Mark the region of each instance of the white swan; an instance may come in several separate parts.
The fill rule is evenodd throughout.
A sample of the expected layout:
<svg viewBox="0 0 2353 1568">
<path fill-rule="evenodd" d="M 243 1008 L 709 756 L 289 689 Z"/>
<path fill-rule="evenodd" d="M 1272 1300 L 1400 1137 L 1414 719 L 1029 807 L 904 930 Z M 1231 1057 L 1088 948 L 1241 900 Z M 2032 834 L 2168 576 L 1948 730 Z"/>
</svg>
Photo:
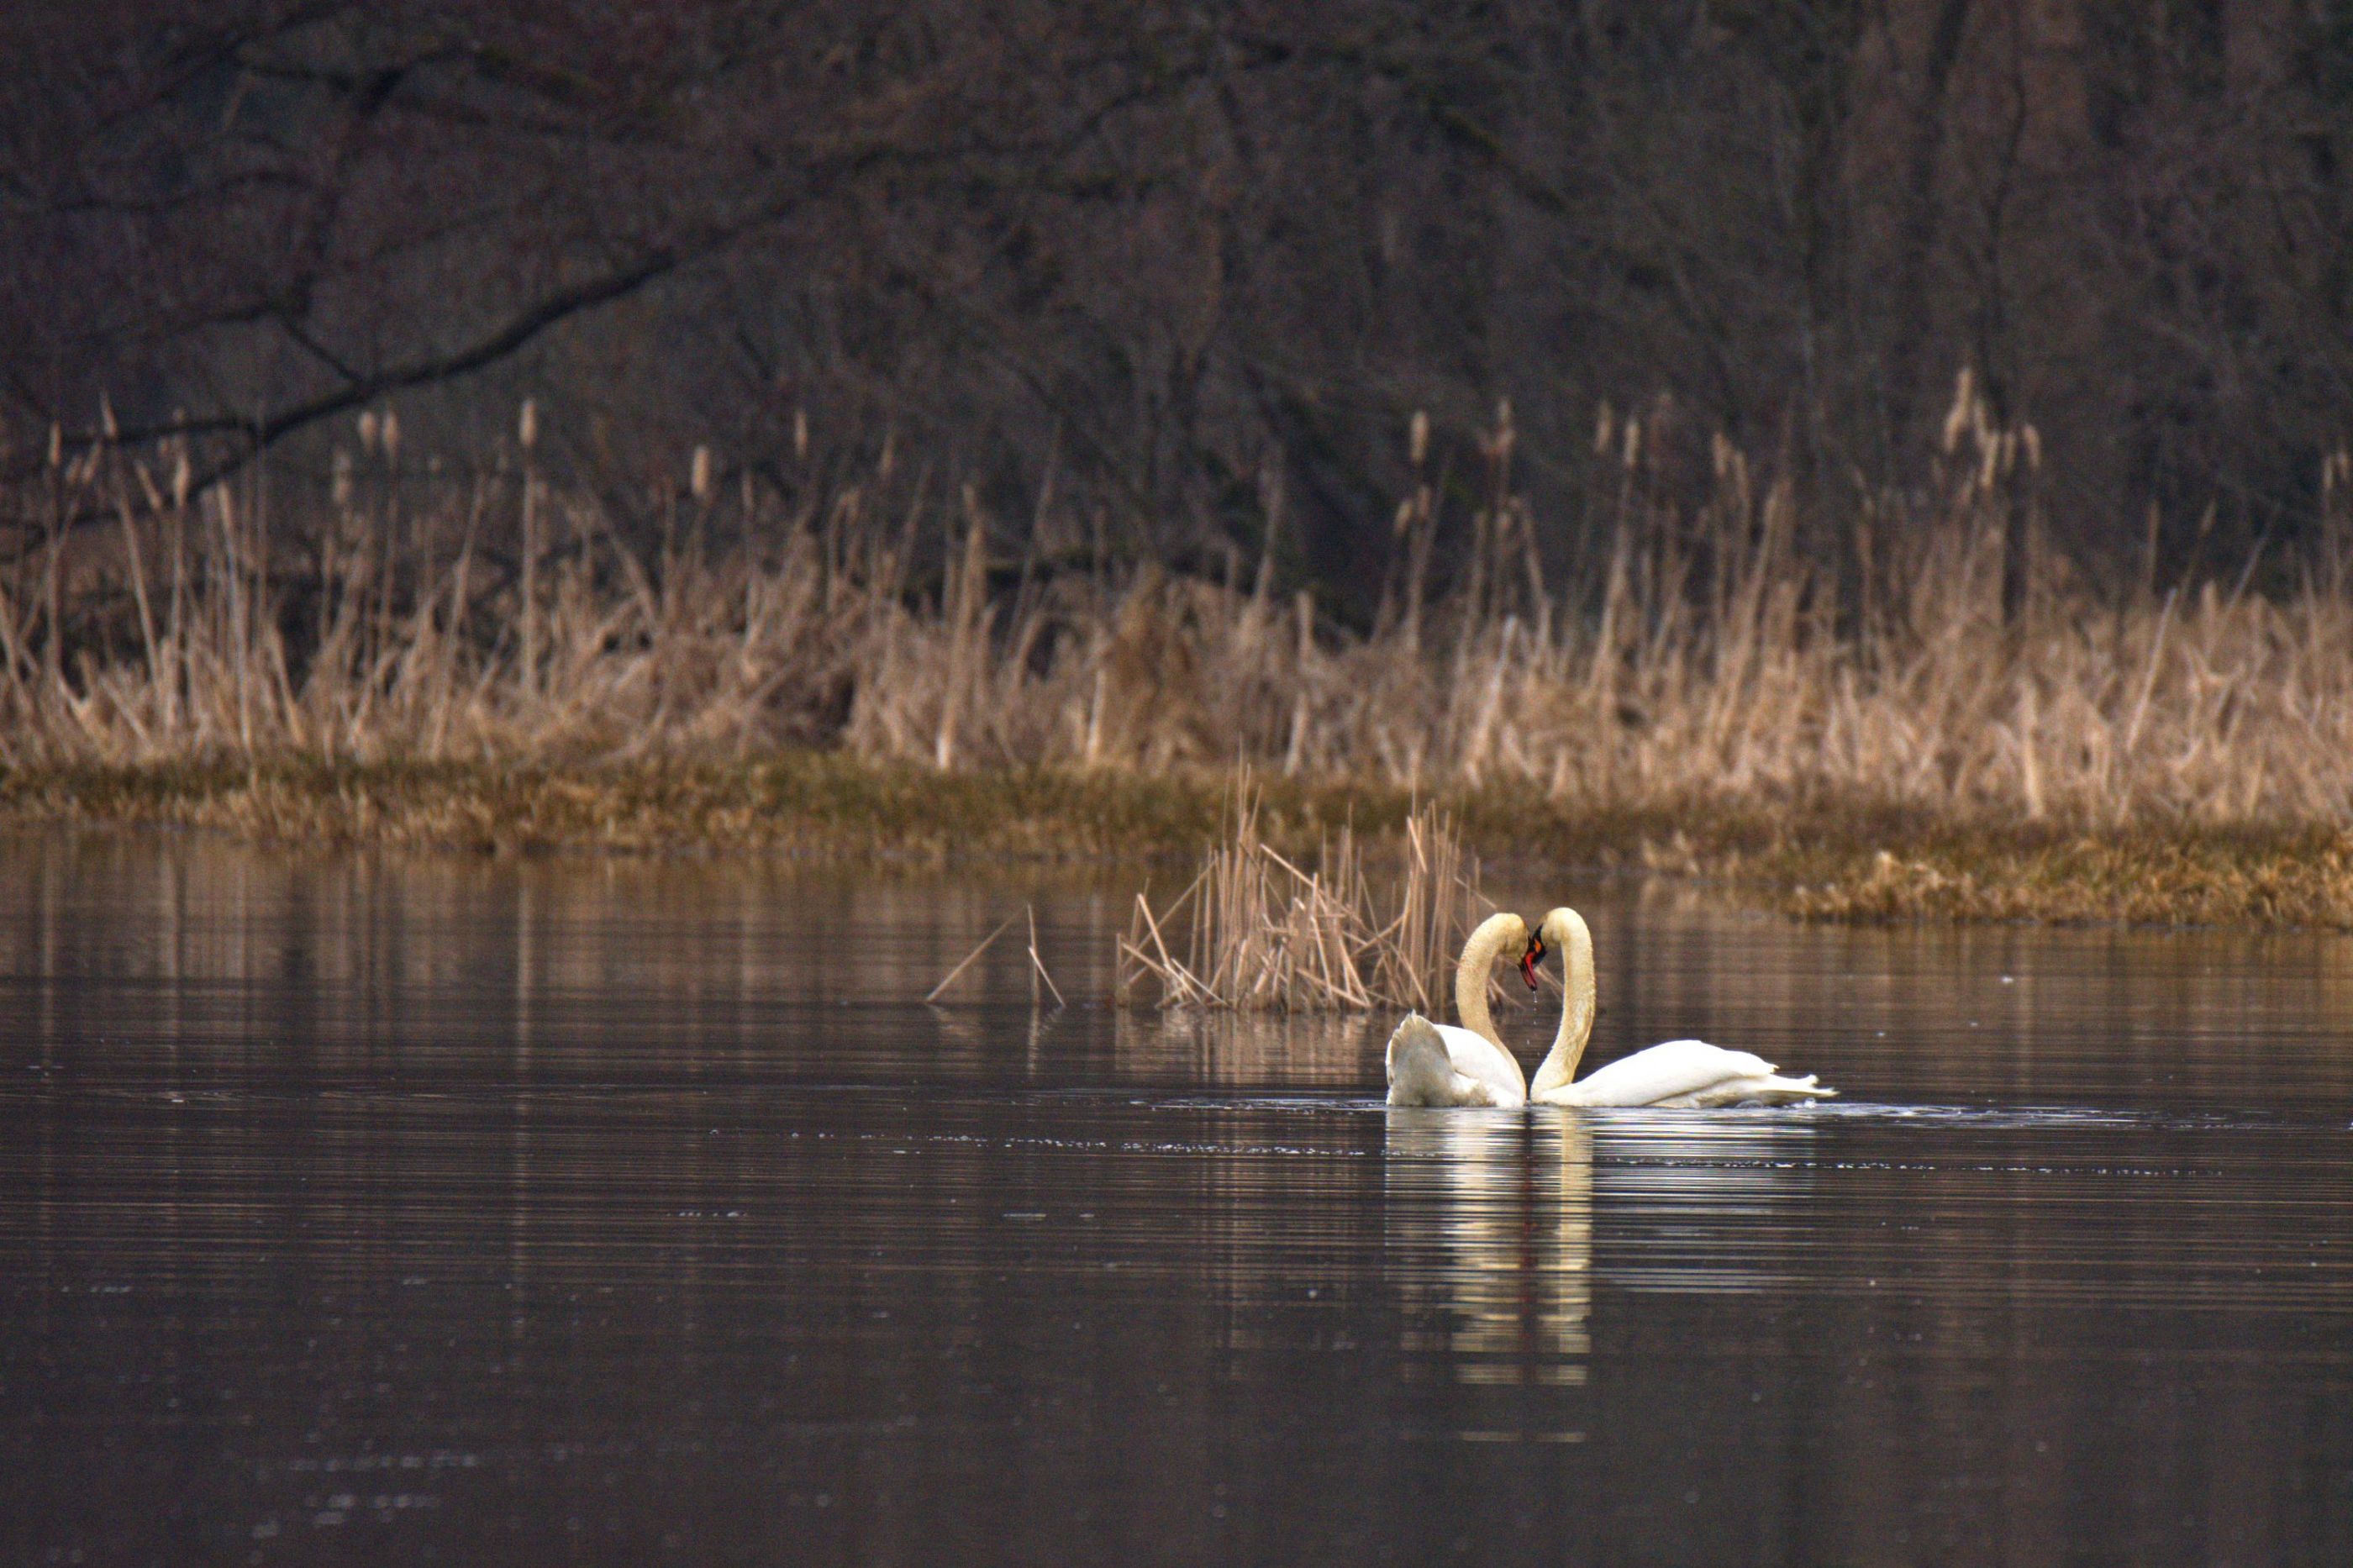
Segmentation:
<svg viewBox="0 0 2353 1568">
<path fill-rule="evenodd" d="M 1528 1099 L 1526 1080 L 1518 1061 L 1502 1043 L 1488 1008 L 1487 991 L 1494 961 L 1514 944 L 1528 944 L 1527 927 L 1519 915 L 1502 911 L 1481 923 L 1467 939 L 1458 963 L 1454 1000 L 1461 1026 L 1436 1025 L 1416 1013 L 1409 1013 L 1391 1037 L 1387 1048 L 1388 1101 L 1391 1106 L 1524 1106 Z"/>
<path fill-rule="evenodd" d="M 1523 973 L 1533 988 L 1535 965 L 1552 947 L 1561 950 L 1564 972 L 1564 1010 L 1554 1045 L 1531 1082 L 1528 1098 L 1535 1103 L 1585 1107 L 1713 1108 L 1744 1103 L 1787 1104 L 1832 1096 L 1837 1091 L 1818 1087 L 1813 1074 L 1801 1079 L 1778 1077 L 1775 1067 L 1751 1053 L 1726 1050 L 1693 1038 L 1656 1045 L 1607 1065 L 1578 1081 L 1574 1077 L 1591 1031 L 1597 1004 L 1591 936 L 1584 920 L 1573 910 L 1560 906 L 1546 913 L 1521 958 Z"/>
</svg>

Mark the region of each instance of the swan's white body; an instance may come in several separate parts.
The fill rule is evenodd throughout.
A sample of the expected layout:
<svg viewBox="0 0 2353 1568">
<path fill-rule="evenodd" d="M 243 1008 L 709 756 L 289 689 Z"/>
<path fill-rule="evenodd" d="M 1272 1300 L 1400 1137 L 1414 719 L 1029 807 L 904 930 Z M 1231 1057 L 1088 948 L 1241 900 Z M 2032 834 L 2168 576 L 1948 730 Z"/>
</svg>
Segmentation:
<svg viewBox="0 0 2353 1568">
<path fill-rule="evenodd" d="M 1812 1074 L 1801 1079 L 1778 1076 L 1773 1066 L 1751 1053 L 1729 1050 L 1694 1039 L 1682 1039 L 1656 1045 L 1600 1068 L 1583 1079 L 1548 1091 L 1539 1103 L 1591 1107 L 1710 1108 L 1747 1103 L 1783 1104 L 1831 1096 L 1836 1091 L 1819 1088 Z"/>
<path fill-rule="evenodd" d="M 1537 933 L 1542 943 L 1562 950 L 1565 988 L 1563 1015 L 1553 1047 L 1531 1084 L 1527 1096 L 1534 1103 L 1595 1108 L 1711 1108 L 1747 1103 L 1778 1105 L 1831 1097 L 1837 1091 L 1820 1087 L 1813 1074 L 1801 1079 L 1779 1076 L 1773 1065 L 1750 1053 L 1728 1050 L 1692 1038 L 1656 1045 L 1607 1065 L 1578 1081 L 1574 1075 L 1589 1038 L 1596 1005 L 1596 984 L 1589 930 L 1573 909 L 1556 908 L 1546 916 Z"/>
<path fill-rule="evenodd" d="M 1468 1030 L 1432 1023 L 1417 1013 L 1409 1013 L 1393 1033 L 1388 1047 L 1388 1102 L 1391 1106 L 1456 1107 L 1477 1106 L 1521 1107 L 1528 1099 L 1515 1063 L 1497 1047 Z M 1499 1069 L 1508 1063 L 1509 1074 Z"/>
<path fill-rule="evenodd" d="M 1506 912 L 1492 916 L 1471 933 L 1461 956 L 1456 979 L 1456 1009 L 1466 1026 L 1439 1025 L 1410 1012 L 1392 1035 L 1386 1052 L 1390 1106 L 1524 1106 L 1528 1100 L 1527 1082 L 1516 1058 L 1502 1045 L 1488 1008 L 1486 994 L 1494 961 L 1508 945 L 1525 942 L 1525 925 L 1519 916 Z"/>
</svg>

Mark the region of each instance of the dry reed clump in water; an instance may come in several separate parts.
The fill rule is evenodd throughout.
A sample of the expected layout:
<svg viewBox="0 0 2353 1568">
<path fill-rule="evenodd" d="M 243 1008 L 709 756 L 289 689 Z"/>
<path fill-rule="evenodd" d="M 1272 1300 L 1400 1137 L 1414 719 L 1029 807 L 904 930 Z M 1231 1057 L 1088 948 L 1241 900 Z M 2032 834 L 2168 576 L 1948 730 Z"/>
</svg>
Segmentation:
<svg viewBox="0 0 2353 1568">
<path fill-rule="evenodd" d="M 1477 862 L 1467 856 L 1449 817 L 1432 807 L 1418 808 L 1404 826 L 1400 867 L 1393 880 L 1366 873 L 1362 846 L 1346 827 L 1321 847 L 1312 871 L 1281 854 L 1260 837 L 1257 803 L 1245 793 L 1238 804 L 1230 837 L 1210 851 L 1201 870 L 1177 898 L 1155 911 L 1146 892 L 1138 894 L 1131 931 L 1118 942 L 1118 1000 L 1132 1005 L 1147 981 L 1156 989 L 1159 1005 L 1284 1012 L 1409 1007 L 1438 1016 L 1451 981 L 1455 958 L 1479 906 Z"/>
</svg>

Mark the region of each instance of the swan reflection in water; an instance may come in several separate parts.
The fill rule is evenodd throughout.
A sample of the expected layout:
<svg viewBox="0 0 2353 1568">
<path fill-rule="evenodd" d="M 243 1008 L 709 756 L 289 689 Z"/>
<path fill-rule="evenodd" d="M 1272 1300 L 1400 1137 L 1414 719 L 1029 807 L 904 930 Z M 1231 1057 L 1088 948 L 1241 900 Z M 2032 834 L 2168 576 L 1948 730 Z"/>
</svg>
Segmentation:
<svg viewBox="0 0 2353 1568">
<path fill-rule="evenodd" d="M 1401 1347 L 1408 1377 L 1441 1376 L 1478 1384 L 1583 1383 L 1590 1300 L 1593 1172 L 1591 1134 L 1582 1116 L 1403 1108 L 1388 1111 L 1385 1182 L 1387 1267 L 1399 1288 L 1406 1321 Z"/>
<path fill-rule="evenodd" d="M 1621 1290 L 1757 1290 L 1787 1276 L 1757 1248 L 1762 1214 L 1798 1198 L 1814 1130 L 1787 1118 L 1746 1113 L 1520 1111 L 1395 1109 L 1387 1112 L 1385 1244 L 1388 1270 L 1399 1291 L 1405 1321 L 1400 1346 L 1406 1377 L 1483 1384 L 1583 1384 L 1591 1342 L 1597 1198 L 1610 1218 L 1611 1286 Z"/>
</svg>

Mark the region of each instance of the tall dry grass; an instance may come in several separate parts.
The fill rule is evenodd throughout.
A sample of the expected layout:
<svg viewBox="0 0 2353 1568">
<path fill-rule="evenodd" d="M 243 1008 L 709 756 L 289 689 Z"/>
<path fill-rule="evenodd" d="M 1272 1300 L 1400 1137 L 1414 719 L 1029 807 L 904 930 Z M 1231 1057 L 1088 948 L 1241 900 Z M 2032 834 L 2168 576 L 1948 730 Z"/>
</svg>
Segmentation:
<svg viewBox="0 0 2353 1568">
<path fill-rule="evenodd" d="M 16 548 L 0 565 L 0 762 L 128 764 L 292 754 L 334 759 L 592 760 L 732 755 L 807 744 L 947 769 L 1018 765 L 1144 770 L 1244 763 L 1282 774 L 1530 789 L 1573 804 L 1682 806 L 1857 801 L 2070 820 L 2343 821 L 2353 795 L 2353 590 L 2345 569 L 2353 475 L 2332 459 L 2326 541 L 2288 593 L 2254 592 L 2250 571 L 2160 589 L 2156 569 L 2097 582 L 2034 541 L 2032 432 L 1995 428 L 1965 384 L 1929 489 L 1874 500 L 1831 550 L 1809 527 L 1788 484 L 1757 482 L 1743 455 L 1719 440 L 1704 501 L 1676 507 L 1645 486 L 1640 425 L 1608 418 L 1596 438 L 1624 479 L 1582 531 L 1606 542 L 1573 568 L 1513 487 L 1507 412 L 1482 447 L 1485 484 L 1447 515 L 1416 423 L 1417 486 L 1397 510 L 1399 567 L 1375 629 L 1345 633 L 1248 561 L 1219 581 L 1117 563 L 1104 520 L 1039 511 L 1017 528 L 990 518 L 978 499 L 890 468 L 797 488 L 732 477 L 700 451 L 675 492 L 626 508 L 539 471 L 533 410 L 501 466 L 461 476 L 402 453 L 390 418 L 365 420 L 312 501 L 251 479 L 195 489 L 184 454 L 113 446 L 55 456 L 40 482 L 2 499 Z"/>
</svg>

